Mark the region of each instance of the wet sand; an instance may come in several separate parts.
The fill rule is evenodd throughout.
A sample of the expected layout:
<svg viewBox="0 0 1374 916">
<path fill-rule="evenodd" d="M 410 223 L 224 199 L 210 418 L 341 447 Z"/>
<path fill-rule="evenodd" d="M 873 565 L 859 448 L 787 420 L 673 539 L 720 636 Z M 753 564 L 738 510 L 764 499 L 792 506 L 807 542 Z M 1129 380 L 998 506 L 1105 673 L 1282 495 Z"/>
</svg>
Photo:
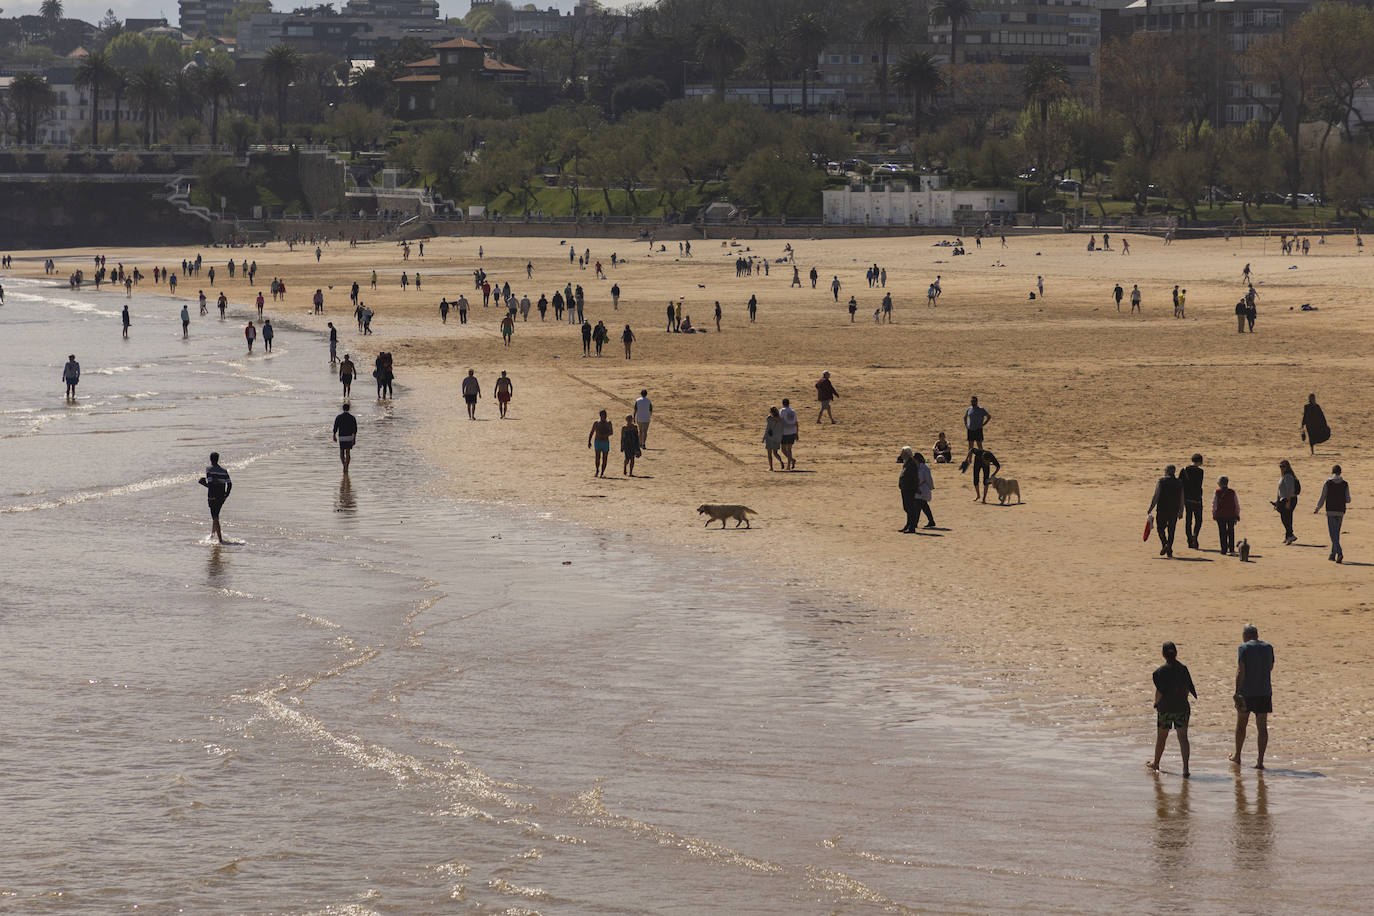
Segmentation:
<svg viewBox="0 0 1374 916">
<path fill-rule="evenodd" d="M 1361 298 L 1374 279 L 1374 260 L 1336 235 L 1309 256 L 1280 257 L 1276 240 L 1163 242 L 1131 235 L 1132 255 L 1085 252 L 1086 236 L 1015 237 L 955 259 L 933 239 L 793 242 L 805 288 L 790 289 L 790 269 L 775 263 L 769 277 L 735 278 L 737 249 L 699 241 L 690 260 L 622 240 L 574 240 L 608 267 L 608 282 L 568 262 L 568 248 L 545 239 L 438 239 L 404 263 L 397 245 L 329 246 L 318 266 L 310 248 L 234 250 L 260 265 L 255 288 L 223 275 L 224 250 L 204 250 L 219 283 L 184 277 L 180 297 L 224 289 L 238 308 L 277 274 L 288 280 L 288 306 L 268 305 L 267 316 L 313 329 L 335 319 L 342 350 L 365 354 L 354 397 L 369 395 L 368 364 L 378 348 L 395 352 L 398 400 L 424 413 L 419 443 L 445 473 L 447 491 L 464 499 L 529 506 L 595 528 L 628 532 L 658 546 L 720 553 L 754 564 L 761 582 L 800 583 L 891 613 L 893 641 L 872 649 L 900 659 L 906 640 L 926 640 L 1037 720 L 1114 735 L 1140 735 L 1137 767 L 1150 753 L 1149 677 L 1161 640 L 1174 639 L 1200 690 L 1193 721 L 1194 772 L 1224 771 L 1233 720 L 1230 699 L 1240 625 L 1253 620 L 1277 651 L 1271 766 L 1370 776 L 1374 688 L 1361 673 L 1374 526 L 1361 506 L 1372 491 L 1361 450 L 1371 408 L 1357 398 L 1371 380 Z M 1019 507 L 974 504 L 968 478 L 951 465 L 935 468 L 937 536 L 902 536 L 895 458 L 901 444 L 927 450 L 942 429 L 960 451 L 961 413 L 974 394 L 994 415 L 986 440 L 1026 498 Z M 1204 453 L 1208 495 L 1223 473 L 1238 492 L 1252 564 L 1217 555 L 1215 525 L 1204 523 L 1201 552 L 1187 549 L 1180 531 L 1173 562 L 1139 539 L 1153 484 L 1164 463 L 1183 465 L 1195 450 Z M 519 321 L 511 349 L 501 346 L 498 308 L 483 309 L 471 282 L 480 243 L 489 275 L 537 298 L 568 282 L 585 286 L 590 319 L 605 319 L 613 337 L 602 359 L 583 359 L 575 325 Z M 608 479 L 595 481 L 585 435 L 599 408 L 622 419 L 641 387 L 649 390 L 656 412 L 639 478 L 622 480 L 616 451 Z M 767 408 L 790 396 L 802 420 L 797 473 L 769 473 L 760 440 Z M 1354 498 L 1343 535 L 1347 564 L 1328 564 L 1325 520 L 1310 512 L 1333 461 L 1343 464 Z M 1282 526 L 1269 506 L 1285 456 L 1303 481 L 1295 547 L 1282 547 Z M 746 503 L 758 512 L 753 531 L 706 531 L 694 510 L 702 502 Z M 1309 391 L 1324 405 L 1334 433 L 1312 458 L 1297 436 L 1302 405 Z M 1237 335 L 1233 310 L 1247 261 L 1255 271 L 1260 309 L 1255 334 Z M 887 268 L 897 323 L 878 327 L 871 318 L 883 291 L 867 288 L 862 271 L 874 261 Z M 347 284 L 357 279 L 376 314 L 373 337 L 359 338 L 347 307 Z M 838 389 L 834 425 L 815 423 L 813 382 L 828 368 Z M 171 265 L 195 250 L 110 251 L 109 264 Z M 485 388 L 476 424 L 465 419 L 456 386 L 471 366 Z M 703 336 L 664 333 L 664 305 L 680 296 Z M 437 300 L 463 293 L 474 303 L 468 326 L 439 323 Z M 1114 282 L 1143 289 L 1144 317 L 1117 314 L 1109 293 Z M 516 385 L 510 421 L 498 422 L 490 388 L 502 368 Z M 16 269 L 40 274 L 42 258 L 57 253 L 61 276 L 93 254 L 83 251 L 17 256 Z M 1169 290 L 1176 281 L 1188 289 L 1188 320 L 1172 320 Z M 617 336 L 628 321 L 638 337 L 632 361 L 623 360 Z M 944 290 L 937 309 L 926 308 L 924 291 L 938 273 Z M 307 315 L 314 288 L 326 289 L 327 316 Z M 424 291 L 399 288 L 400 271 L 420 270 Z M 765 241 L 746 253 L 781 258 L 784 241 Z M 716 334 L 709 314 L 717 298 L 725 311 L 722 333 Z M 1046 299 L 1027 300 L 1037 275 L 1045 276 Z M 759 322 L 749 325 L 744 302 L 759 296 Z M 619 312 L 610 310 L 610 282 L 623 288 Z M 838 305 L 825 287 L 832 274 L 843 284 Z M 851 326 L 844 302 L 857 296 L 859 320 Z M 814 292 L 804 275 L 814 264 L 822 278 Z M 610 272 L 612 250 L 628 261 Z M 366 288 L 375 266 L 380 290 Z M 172 313 L 164 333 L 181 331 Z"/>
</svg>

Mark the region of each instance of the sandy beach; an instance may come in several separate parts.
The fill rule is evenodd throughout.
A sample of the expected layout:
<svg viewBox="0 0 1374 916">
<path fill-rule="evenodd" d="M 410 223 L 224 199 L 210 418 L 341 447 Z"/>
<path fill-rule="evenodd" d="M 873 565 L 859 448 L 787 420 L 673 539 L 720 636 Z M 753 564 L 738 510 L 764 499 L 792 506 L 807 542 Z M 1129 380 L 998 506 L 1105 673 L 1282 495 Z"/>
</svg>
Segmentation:
<svg viewBox="0 0 1374 916">
<path fill-rule="evenodd" d="M 404 262 L 399 245 L 330 243 L 317 264 L 312 248 L 102 250 L 111 266 L 172 267 L 201 251 L 218 276 L 181 278 L 179 299 L 225 290 L 238 321 L 275 275 L 287 280 L 287 302 L 266 307 L 274 322 L 322 331 L 331 319 L 362 370 L 353 398 L 371 397 L 368 373 L 376 350 L 395 353 L 397 406 L 424 416 L 420 446 L 444 472 L 448 493 L 467 500 L 525 505 L 593 528 L 627 532 L 657 546 L 725 554 L 753 565 L 761 582 L 799 583 L 891 613 L 891 654 L 918 640 L 964 660 L 968 675 L 1044 723 L 1140 739 L 1135 767 L 1147 757 L 1153 730 L 1149 680 L 1162 640 L 1174 640 L 1202 695 L 1193 712 L 1194 769 L 1224 769 L 1230 748 L 1235 650 L 1243 623 L 1255 622 L 1277 653 L 1269 763 L 1365 779 L 1374 774 L 1374 696 L 1363 639 L 1374 559 L 1374 466 L 1363 458 L 1371 370 L 1362 299 L 1374 281 L 1374 261 L 1347 234 L 1313 245 L 1311 255 L 1280 256 L 1277 238 L 1175 242 L 1130 235 L 1131 253 L 1085 251 L 1087 235 L 1017 236 L 955 256 L 935 238 L 792 242 L 804 288 L 790 288 L 790 266 L 736 279 L 736 257 L 782 258 L 785 242 L 695 241 L 691 259 L 626 240 L 434 239 Z M 962 455 L 962 414 L 972 394 L 993 414 L 986 441 L 1023 493 L 1023 505 L 974 504 L 969 478 L 951 464 L 935 467 L 935 533 L 903 536 L 895 457 L 903 444 L 927 452 L 941 430 Z M 1252 563 L 1221 556 L 1209 514 L 1196 552 L 1179 539 L 1172 562 L 1140 538 L 1154 481 L 1165 464 L 1184 465 L 1195 451 L 1205 455 L 1207 501 L 1220 474 L 1237 490 Z M 498 327 L 503 308 L 483 308 L 471 274 L 477 266 L 534 300 L 571 282 L 586 289 L 587 316 L 612 332 L 603 358 L 583 358 L 579 328 L 531 313 L 504 348 Z M 600 408 L 619 424 L 642 387 L 654 402 L 654 419 L 636 479 L 625 479 L 614 449 L 608 479 L 594 479 L 586 433 Z M 802 419 L 797 473 L 770 473 L 761 440 L 766 412 L 789 396 Z M 1326 520 L 1311 513 L 1332 463 L 1341 463 L 1354 495 L 1344 532 L 1345 565 L 1328 563 Z M 1280 459 L 1290 458 L 1303 486 L 1291 547 L 1272 508 Z M 705 530 L 695 508 L 703 502 L 744 503 L 758 512 L 752 531 Z M 1298 427 L 1309 392 L 1324 406 L 1334 436 L 1310 457 Z M 1233 311 L 1249 262 L 1260 298 L 1255 334 L 1238 334 Z M 15 271 L 41 277 L 43 258 L 56 257 L 61 279 L 96 251 L 17 253 Z M 814 384 L 824 369 L 833 373 L 836 424 L 816 424 Z M 347 295 L 355 279 L 376 315 L 371 337 L 357 335 Z M 476 423 L 466 420 L 457 385 L 471 367 L 484 387 Z M 665 305 L 680 298 L 702 335 L 665 334 Z M 468 324 L 439 323 L 438 300 L 465 294 L 473 304 Z M 499 422 L 491 387 L 503 368 L 515 380 L 510 419 Z M 1110 293 L 1115 282 L 1143 291 L 1143 316 L 1117 311 Z M 259 264 L 254 287 L 223 272 L 229 255 Z M 606 265 L 607 281 L 567 258 L 572 243 Z M 871 317 L 885 290 L 894 295 L 896 323 L 877 325 Z M 1169 291 L 1176 282 L 1187 289 L 1187 320 L 1173 319 Z M 874 262 L 887 269 L 887 290 L 868 288 L 863 270 Z M 624 360 L 618 334 L 627 322 L 637 335 L 633 360 Z M 181 333 L 174 310 L 163 329 L 137 325 L 133 333 Z M 422 273 L 422 291 L 400 289 L 401 271 Z M 315 288 L 326 291 L 326 316 L 308 314 Z M 925 289 L 939 275 L 944 295 L 928 309 Z M 718 334 L 710 317 L 717 299 L 725 314 Z M 745 311 L 750 294 L 760 300 L 756 324 Z M 611 282 L 622 287 L 619 311 L 611 310 Z M 843 284 L 836 304 L 827 286 L 833 275 Z M 844 306 L 851 294 L 859 301 L 855 324 Z M 368 461 L 366 428 L 354 463 Z M 814 291 L 805 276 L 813 265 L 822 278 Z M 1043 275 L 1045 298 L 1028 299 Z"/>
</svg>

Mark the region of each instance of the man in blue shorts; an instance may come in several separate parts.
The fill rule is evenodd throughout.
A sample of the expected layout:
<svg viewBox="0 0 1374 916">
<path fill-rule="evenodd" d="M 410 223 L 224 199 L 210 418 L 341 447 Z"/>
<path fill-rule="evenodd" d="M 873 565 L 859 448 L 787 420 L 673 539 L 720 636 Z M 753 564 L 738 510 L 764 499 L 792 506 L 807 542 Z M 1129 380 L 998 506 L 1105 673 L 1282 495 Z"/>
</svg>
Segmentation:
<svg viewBox="0 0 1374 916">
<path fill-rule="evenodd" d="M 599 420 L 593 422 L 588 438 L 588 448 L 594 449 L 595 476 L 604 478 L 610 450 L 610 440 L 614 430 L 614 425 L 607 419 L 607 411 L 603 409 L 599 413 Z"/>
<path fill-rule="evenodd" d="M 1271 673 L 1274 663 L 1274 651 L 1271 645 L 1259 639 L 1257 627 L 1252 624 L 1243 628 L 1244 643 L 1238 647 L 1238 665 L 1235 686 L 1235 700 L 1237 715 L 1234 752 L 1228 758 L 1235 766 L 1240 764 L 1249 716 L 1253 713 L 1256 721 L 1258 749 L 1256 769 L 1263 769 L 1268 740 L 1267 717 L 1272 711 L 1272 696 Z"/>
</svg>

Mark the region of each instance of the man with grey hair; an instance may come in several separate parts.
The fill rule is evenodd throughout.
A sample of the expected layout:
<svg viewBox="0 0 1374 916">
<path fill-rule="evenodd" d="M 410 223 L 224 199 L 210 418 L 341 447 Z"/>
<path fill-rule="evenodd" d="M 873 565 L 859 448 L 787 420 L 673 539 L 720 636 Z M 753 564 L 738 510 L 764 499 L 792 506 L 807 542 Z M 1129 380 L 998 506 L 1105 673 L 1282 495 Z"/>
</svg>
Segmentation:
<svg viewBox="0 0 1374 916">
<path fill-rule="evenodd" d="M 1237 714 L 1234 751 L 1228 758 L 1235 766 L 1240 764 L 1249 716 L 1253 713 L 1256 721 L 1258 748 L 1256 769 L 1263 769 L 1268 740 L 1267 717 L 1272 711 L 1272 688 L 1270 676 L 1274 663 L 1274 651 L 1271 645 L 1259 639 L 1257 627 L 1251 623 L 1243 628 L 1244 643 L 1238 647 L 1238 663 L 1235 684 L 1235 703 Z"/>
<path fill-rule="evenodd" d="M 899 478 L 899 487 L 906 516 L 906 523 L 900 533 L 916 533 L 916 527 L 923 512 L 928 520 L 927 528 L 936 528 L 929 505 L 933 489 L 933 478 L 922 454 L 916 452 L 909 446 L 904 446 L 897 460 L 904 465 Z"/>
<path fill-rule="evenodd" d="M 1154 517 L 1161 546 L 1160 555 L 1171 558 L 1176 523 L 1183 514 L 1183 483 L 1175 476 L 1176 468 L 1172 464 L 1165 467 L 1163 477 L 1159 478 L 1147 512 L 1147 516 L 1159 509 Z"/>
</svg>

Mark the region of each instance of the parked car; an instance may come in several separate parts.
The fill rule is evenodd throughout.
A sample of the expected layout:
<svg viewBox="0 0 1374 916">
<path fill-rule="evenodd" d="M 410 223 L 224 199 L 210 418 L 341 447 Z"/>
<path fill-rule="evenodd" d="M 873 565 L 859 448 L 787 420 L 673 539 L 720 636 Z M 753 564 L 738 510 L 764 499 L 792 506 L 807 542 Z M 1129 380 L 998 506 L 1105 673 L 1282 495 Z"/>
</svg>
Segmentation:
<svg viewBox="0 0 1374 916">
<path fill-rule="evenodd" d="M 1081 182 L 1075 179 L 1062 179 L 1057 184 L 1058 191 L 1073 193 L 1081 191 Z"/>
</svg>

